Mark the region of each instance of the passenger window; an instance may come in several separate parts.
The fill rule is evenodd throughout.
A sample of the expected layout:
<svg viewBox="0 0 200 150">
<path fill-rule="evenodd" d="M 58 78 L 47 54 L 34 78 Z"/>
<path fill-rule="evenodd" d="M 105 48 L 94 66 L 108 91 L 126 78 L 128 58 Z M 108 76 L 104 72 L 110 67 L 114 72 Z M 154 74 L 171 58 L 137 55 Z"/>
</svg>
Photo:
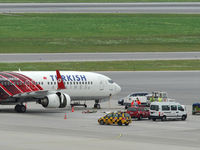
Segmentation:
<svg viewBox="0 0 200 150">
<path fill-rule="evenodd" d="M 157 105 L 151 105 L 150 107 L 150 111 L 151 110 L 159 111 L 159 106 Z"/>
<path fill-rule="evenodd" d="M 162 108 L 163 111 L 169 111 L 170 109 L 171 108 L 167 105 L 163 105 Z"/>
<path fill-rule="evenodd" d="M 171 110 L 173 111 L 177 111 L 177 106 L 175 105 L 171 105 Z"/>
<path fill-rule="evenodd" d="M 184 109 L 180 104 L 178 107 L 178 110 L 183 111 L 184 111 Z"/>
</svg>

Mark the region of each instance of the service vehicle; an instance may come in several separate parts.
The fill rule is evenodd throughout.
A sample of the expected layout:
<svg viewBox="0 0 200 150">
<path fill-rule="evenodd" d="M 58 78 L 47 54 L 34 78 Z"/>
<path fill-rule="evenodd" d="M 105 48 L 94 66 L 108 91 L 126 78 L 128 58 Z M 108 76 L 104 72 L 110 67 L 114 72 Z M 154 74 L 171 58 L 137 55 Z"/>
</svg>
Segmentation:
<svg viewBox="0 0 200 150">
<path fill-rule="evenodd" d="M 130 107 L 127 109 L 127 113 L 132 117 L 130 118 L 138 118 L 136 119 L 141 120 L 143 118 L 149 118 L 150 120 L 150 112 L 148 108 L 144 107 Z"/>
<path fill-rule="evenodd" d="M 154 121 L 156 121 L 156 119 L 161 119 L 163 121 L 169 119 L 179 119 L 186 120 L 187 116 L 186 108 L 185 106 L 180 104 L 176 102 L 152 102 L 150 106 L 150 118 Z"/>
<path fill-rule="evenodd" d="M 123 124 L 127 126 L 132 122 L 131 118 L 129 114 L 125 112 L 115 112 L 117 113 L 112 112 L 110 113 L 109 113 L 102 117 L 98 119 L 99 124 L 102 125 L 106 124 L 107 125 L 117 125 L 122 126 Z"/>
<path fill-rule="evenodd" d="M 192 115 L 195 115 L 196 113 L 200 113 L 200 103 L 194 103 L 192 106 Z"/>
<path fill-rule="evenodd" d="M 125 109 L 126 109 L 131 106 L 131 104 L 134 100 L 134 103 L 138 100 L 142 103 L 140 104 L 146 106 L 147 104 L 147 99 L 148 93 L 146 92 L 136 92 L 138 93 L 133 93 L 125 97 L 118 101 L 118 104 L 125 105 Z"/>
</svg>

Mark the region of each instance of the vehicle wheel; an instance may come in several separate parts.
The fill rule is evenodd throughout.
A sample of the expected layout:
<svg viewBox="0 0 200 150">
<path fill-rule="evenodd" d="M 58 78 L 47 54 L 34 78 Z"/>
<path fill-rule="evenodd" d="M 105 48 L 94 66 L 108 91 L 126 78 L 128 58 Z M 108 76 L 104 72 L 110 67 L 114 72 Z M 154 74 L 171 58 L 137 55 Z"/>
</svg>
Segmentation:
<svg viewBox="0 0 200 150">
<path fill-rule="evenodd" d="M 186 116 L 184 114 L 181 119 L 184 120 L 186 120 Z"/>
<path fill-rule="evenodd" d="M 166 121 L 167 117 L 166 119 L 166 116 L 163 116 L 161 120 L 162 121 Z"/>
<path fill-rule="evenodd" d="M 124 105 L 124 101 L 123 99 L 121 105 Z"/>
<path fill-rule="evenodd" d="M 195 112 L 192 112 L 192 115 L 195 115 Z"/>
<path fill-rule="evenodd" d="M 100 125 L 104 125 L 104 121 L 102 120 L 100 120 Z"/>
<path fill-rule="evenodd" d="M 125 123 L 125 126 L 128 126 L 129 124 L 130 123 Z"/>
<path fill-rule="evenodd" d="M 129 106 L 125 105 L 125 109 L 129 108 L 127 107 Z"/>
<path fill-rule="evenodd" d="M 156 118 L 151 119 L 154 121 L 156 121 Z"/>
<path fill-rule="evenodd" d="M 122 126 L 122 122 L 120 120 L 118 123 L 119 126 Z"/>
<path fill-rule="evenodd" d="M 138 120 L 141 120 L 142 118 L 141 114 L 138 118 Z"/>
<path fill-rule="evenodd" d="M 151 120 L 151 117 L 148 117 L 149 120 Z"/>
</svg>

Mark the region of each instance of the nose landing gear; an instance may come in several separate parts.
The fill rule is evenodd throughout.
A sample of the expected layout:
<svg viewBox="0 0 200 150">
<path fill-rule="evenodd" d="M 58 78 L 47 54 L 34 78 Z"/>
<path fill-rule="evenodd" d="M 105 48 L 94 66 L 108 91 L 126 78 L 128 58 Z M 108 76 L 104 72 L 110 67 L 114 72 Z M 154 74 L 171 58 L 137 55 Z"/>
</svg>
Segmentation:
<svg viewBox="0 0 200 150">
<path fill-rule="evenodd" d="M 99 100 L 95 100 L 94 108 L 99 109 L 101 108 L 99 102 Z"/>
</svg>

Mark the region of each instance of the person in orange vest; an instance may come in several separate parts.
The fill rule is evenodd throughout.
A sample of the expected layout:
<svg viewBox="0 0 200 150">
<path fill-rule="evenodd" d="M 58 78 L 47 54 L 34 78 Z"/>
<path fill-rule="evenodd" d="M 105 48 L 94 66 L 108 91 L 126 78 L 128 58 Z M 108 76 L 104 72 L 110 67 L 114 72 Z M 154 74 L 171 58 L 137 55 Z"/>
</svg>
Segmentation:
<svg viewBox="0 0 200 150">
<path fill-rule="evenodd" d="M 138 105 L 141 105 L 141 103 L 139 99 L 138 100 L 138 96 L 136 101 Z"/>
<path fill-rule="evenodd" d="M 134 105 L 134 99 L 131 103 L 131 107 L 135 106 Z"/>
</svg>

